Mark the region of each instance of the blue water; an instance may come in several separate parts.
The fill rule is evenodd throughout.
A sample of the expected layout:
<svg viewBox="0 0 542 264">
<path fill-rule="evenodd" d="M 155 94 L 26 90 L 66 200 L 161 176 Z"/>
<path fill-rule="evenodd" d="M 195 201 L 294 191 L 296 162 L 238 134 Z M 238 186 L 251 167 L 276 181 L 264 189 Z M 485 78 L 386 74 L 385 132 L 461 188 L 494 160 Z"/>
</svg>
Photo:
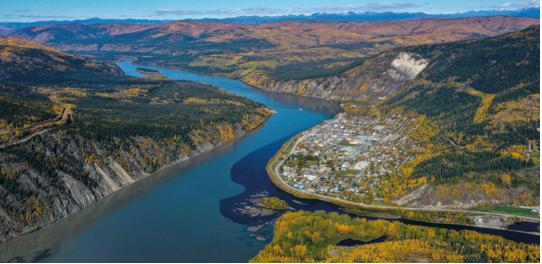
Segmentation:
<svg viewBox="0 0 542 264">
<path fill-rule="evenodd" d="M 39 250 L 50 249 L 50 256 L 41 260 L 54 262 L 107 261 L 120 261 L 245 262 L 255 255 L 266 243 L 257 240 L 246 231 L 247 225 L 239 224 L 220 214 L 220 200 L 242 193 L 244 188 L 231 180 L 230 170 L 235 163 L 252 152 L 268 144 L 313 126 L 333 116 L 333 105 L 322 101 L 290 96 L 273 95 L 251 88 L 239 81 L 162 68 L 148 67 L 158 69 L 168 77 L 181 80 L 189 80 L 207 83 L 221 88 L 264 104 L 277 112 L 269 119 L 265 125 L 234 143 L 225 146 L 176 168 L 171 168 L 134 184 L 114 194 L 90 209 L 44 229 L 31 234 L 18 241 L 10 242 L 6 251 L 13 255 L 23 255 Z M 118 64 L 127 74 L 136 76 L 140 75 L 128 60 Z"/>
<path fill-rule="evenodd" d="M 333 116 L 339 108 L 335 105 L 325 101 L 294 96 L 269 93 L 254 89 L 236 80 L 156 67 L 144 67 L 161 71 L 166 76 L 174 79 L 204 82 L 264 104 L 277 112 L 260 128 L 237 141 L 225 145 L 175 166 L 162 170 L 123 189 L 103 199 L 94 206 L 55 224 L 12 241 L 0 244 L 0 261 L 39 252 L 40 261 L 55 262 L 246 262 L 268 243 L 256 239 L 246 227 L 268 223 L 263 231 L 273 229 L 269 222 L 278 215 L 251 218 L 236 211 L 253 195 L 263 191 L 286 200 L 296 209 L 341 211 L 332 205 L 318 201 L 301 200 L 279 190 L 268 179 L 264 168 L 267 161 L 288 138 Z M 537 243 L 539 236 L 518 233 L 509 231 L 404 221 L 405 223 L 459 229 L 470 229 L 501 236 L 518 241 Z M 140 76 L 135 66 L 127 60 L 118 64 L 129 75 Z"/>
</svg>

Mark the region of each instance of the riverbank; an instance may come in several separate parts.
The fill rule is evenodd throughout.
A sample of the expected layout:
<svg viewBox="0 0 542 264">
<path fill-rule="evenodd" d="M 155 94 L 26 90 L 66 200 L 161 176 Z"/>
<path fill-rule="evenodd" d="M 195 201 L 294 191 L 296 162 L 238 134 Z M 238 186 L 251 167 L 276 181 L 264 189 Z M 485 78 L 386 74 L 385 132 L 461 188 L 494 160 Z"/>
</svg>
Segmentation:
<svg viewBox="0 0 542 264">
<path fill-rule="evenodd" d="M 358 217 L 321 211 L 309 212 L 299 211 L 285 214 L 277 220 L 273 241 L 254 257 L 250 262 L 290 262 L 339 263 L 343 262 L 360 263 L 382 262 L 393 263 L 414 263 L 418 262 L 429 263 L 435 262 L 470 263 L 536 263 L 540 262 L 540 245 L 531 243 L 523 243 L 505 239 L 501 237 L 464 230 L 458 230 L 411 225 L 395 221 L 387 221 L 383 220 L 371 221 Z M 316 241 L 313 243 L 306 243 L 306 241 Z"/>
<path fill-rule="evenodd" d="M 266 166 L 266 170 L 270 179 L 278 188 L 299 198 L 308 199 L 315 199 L 333 204 L 341 207 L 355 209 L 350 212 L 355 214 L 354 210 L 369 211 L 377 217 L 381 214 L 383 218 L 389 218 L 390 214 L 395 215 L 399 214 L 398 218 L 409 220 L 440 224 L 448 224 L 511 231 L 506 227 L 510 224 L 523 221 L 539 223 L 539 219 L 531 217 L 523 217 L 515 215 L 496 214 L 490 212 L 474 211 L 454 209 L 414 208 L 383 205 L 375 205 L 359 203 L 337 198 L 309 192 L 297 189 L 287 184 L 279 175 L 278 169 L 289 155 L 291 150 L 295 148 L 306 132 L 302 132 L 288 140 L 270 160 Z M 421 213 L 437 213 L 452 216 L 457 214 L 466 215 L 471 219 L 474 224 L 462 222 L 456 222 L 448 221 L 446 222 L 432 221 L 415 217 L 404 217 L 405 214 L 412 213 L 415 215 Z M 494 221 L 489 221 L 491 224 L 486 224 L 477 220 L 486 217 L 505 218 L 504 223 L 510 223 L 506 225 L 496 225 Z M 530 232 L 516 231 L 529 234 L 539 235 L 539 232 Z M 455 217 L 444 217 L 448 219 Z"/>
<path fill-rule="evenodd" d="M 398 207 L 392 207 L 373 205 L 362 205 L 334 198 L 322 196 L 314 197 L 312 193 L 303 192 L 299 193 L 295 188 L 286 189 L 272 177 L 270 177 L 272 183 L 284 192 L 294 195 L 295 197 L 321 201 L 328 202 L 338 206 L 344 207 L 355 208 L 363 210 L 380 210 L 375 215 L 375 217 L 389 219 L 395 218 L 410 219 L 415 219 L 413 220 L 428 223 L 444 224 L 442 222 L 422 220 L 417 218 L 403 217 L 395 211 L 399 209 Z M 414 208 L 406 212 L 427 212 L 427 214 L 432 213 L 446 213 L 449 215 L 455 212 L 465 213 L 471 215 L 471 211 L 453 210 L 427 209 Z M 467 224 L 459 222 L 446 222 L 446 224 L 478 228 L 485 228 L 499 230 L 510 231 L 504 227 L 497 227 L 493 225 L 477 224 Z M 232 219 L 237 222 L 247 222 L 252 221 L 239 216 L 233 216 Z M 485 216 L 497 216 L 499 215 L 485 212 L 480 212 L 480 215 Z M 520 218 L 525 220 L 538 222 L 538 219 L 534 218 Z M 260 89 L 256 87 L 252 87 L 263 92 L 268 93 L 265 89 Z M 538 232 L 525 232 L 528 234 L 538 235 Z M 223 215 L 227 216 L 234 215 L 231 213 L 223 213 Z M 311 98 L 306 96 L 302 96 L 299 98 Z M 173 71 L 175 71 L 175 68 L 167 68 Z M 236 80 L 238 81 L 246 85 L 242 80 Z M 269 93 L 269 96 L 276 95 L 273 93 Z M 267 169 L 269 176 L 273 173 L 269 173 L 269 169 Z M 386 210 L 392 210 L 393 212 L 387 212 Z M 222 75 L 213 75 L 217 77 Z M 190 72 L 194 74 L 198 72 Z M 278 93 L 277 96 L 282 94 Z"/>
<path fill-rule="evenodd" d="M 126 184 L 119 186 L 119 188 L 113 191 L 104 194 L 104 196 L 97 200 L 83 207 L 78 211 L 67 215 L 63 217 L 57 218 L 53 221 L 51 221 L 32 229 L 28 229 L 22 232 L 15 236 L 8 237 L 8 239 L 0 241 L 0 244 L 3 243 L 18 239 L 24 236 L 29 234 L 40 230 L 47 227 L 52 224 L 57 224 L 61 222 L 71 216 L 76 214 L 80 211 L 94 206 L 98 202 L 114 194 L 139 181 L 152 176 L 162 171 L 167 170 L 184 162 L 188 162 L 193 159 L 197 159 L 201 155 L 223 146 L 224 144 L 240 140 L 252 132 L 258 129 L 265 124 L 265 122 L 259 124 L 253 129 L 245 133 L 241 133 L 233 139 L 229 141 L 223 141 L 217 144 L 207 144 L 203 149 L 199 150 L 192 155 L 188 157 L 179 159 L 167 164 L 152 172 L 142 177 L 138 177 L 129 174 L 123 170 L 121 172 L 131 179 L 134 179 Z M 123 169 L 119 167 L 119 170 Z"/>
<path fill-rule="evenodd" d="M 113 193 L 158 171 L 240 138 L 265 124 L 273 114 L 271 109 L 241 96 L 236 96 L 214 87 L 193 82 L 158 81 L 133 78 L 128 81 L 139 86 L 131 88 L 116 86 L 106 92 L 85 87 L 75 91 L 85 94 L 71 101 L 76 109 L 74 120 L 71 111 L 65 109 L 61 118 L 53 124 L 67 124 L 42 131 L 1 150 L 6 159 L 2 160 L 2 204 L 0 208 L 0 241 L 7 241 L 35 231 L 65 218 L 93 205 Z M 138 96 L 138 101 L 134 100 L 133 96 Z"/>
<path fill-rule="evenodd" d="M 92 206 L 57 223 L 17 239 L 0 244 L 0 259 L 7 260 L 17 256 L 24 256 L 49 248 L 50 255 L 41 260 L 47 262 L 124 262 L 128 261 L 167 262 L 246 262 L 269 242 L 258 240 L 253 232 L 247 231 L 249 226 L 258 226 L 254 222 L 244 223 L 233 221 L 221 213 L 221 201 L 243 192 L 244 188 L 230 178 L 232 167 L 244 157 L 274 142 L 281 141 L 263 157 L 257 157 L 260 173 L 250 179 L 260 182 L 264 179 L 281 194 L 288 194 L 275 188 L 265 175 L 265 165 L 269 159 L 283 143 L 293 135 L 333 117 L 338 106 L 319 100 L 301 97 L 268 93 L 246 86 L 241 81 L 162 68 L 148 67 L 161 71 L 168 78 L 206 83 L 265 105 L 276 112 L 260 127 L 244 136 L 182 163 L 144 178 L 108 196 Z M 134 68 L 140 67 L 127 62 L 120 65 L 130 76 L 141 76 Z M 213 243 L 209 244 L 208 237 L 213 237 Z M 225 210 L 240 208 L 236 205 Z M 265 229 L 272 230 L 269 223 Z"/>
</svg>

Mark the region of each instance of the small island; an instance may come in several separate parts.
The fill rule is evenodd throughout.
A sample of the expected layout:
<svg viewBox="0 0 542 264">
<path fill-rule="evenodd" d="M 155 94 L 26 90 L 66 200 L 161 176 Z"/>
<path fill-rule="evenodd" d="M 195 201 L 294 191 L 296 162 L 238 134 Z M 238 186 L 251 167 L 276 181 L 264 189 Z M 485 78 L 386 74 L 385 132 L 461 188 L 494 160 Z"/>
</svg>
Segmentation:
<svg viewBox="0 0 542 264">
<path fill-rule="evenodd" d="M 262 197 L 257 203 L 259 206 L 265 208 L 270 209 L 276 211 L 278 211 L 289 210 L 293 208 L 285 201 L 279 198 L 275 197 Z"/>
<path fill-rule="evenodd" d="M 143 74 L 150 76 L 159 77 L 163 76 L 163 73 L 159 72 L 161 71 L 146 68 L 136 67 L 137 71 Z"/>
</svg>

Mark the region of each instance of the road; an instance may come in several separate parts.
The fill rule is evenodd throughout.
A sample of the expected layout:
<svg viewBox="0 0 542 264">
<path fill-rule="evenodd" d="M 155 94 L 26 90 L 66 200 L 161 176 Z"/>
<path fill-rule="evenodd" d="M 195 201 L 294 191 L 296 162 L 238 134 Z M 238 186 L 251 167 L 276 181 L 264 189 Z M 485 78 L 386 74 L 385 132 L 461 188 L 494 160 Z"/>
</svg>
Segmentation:
<svg viewBox="0 0 542 264">
<path fill-rule="evenodd" d="M 458 213 L 458 212 L 476 215 L 485 215 L 505 217 L 517 217 L 524 220 L 535 222 L 539 222 L 540 218 L 522 216 L 500 213 L 495 213 L 489 212 L 458 209 L 433 208 L 402 207 L 382 205 L 374 205 L 349 201 L 342 199 L 304 191 L 295 188 L 286 183 L 280 176 L 278 170 L 282 165 L 286 158 L 282 159 L 282 151 L 287 149 L 294 139 L 293 145 L 290 151 L 294 150 L 305 135 L 304 131 L 300 136 L 295 137 L 286 143 L 286 144 L 276 155 L 278 158 L 277 162 L 273 162 L 273 159 L 268 165 L 268 173 L 273 183 L 281 189 L 297 197 L 311 199 L 316 199 L 332 203 L 337 205 L 363 209 L 392 209 L 396 210 L 399 209 L 416 211 L 437 212 L 453 212 Z M 284 156 L 288 157 L 289 153 Z M 480 227 L 483 225 L 475 225 Z"/>
<path fill-rule="evenodd" d="M 462 149 L 465 149 L 465 147 L 459 145 L 454 141 L 450 138 L 440 134 L 439 136 L 444 139 L 448 141 L 452 146 Z"/>
<path fill-rule="evenodd" d="M 1 144 L 0 149 L 6 148 L 10 146 L 21 144 L 26 142 L 37 136 L 41 135 L 59 126 L 66 124 L 68 120 L 72 121 L 72 112 L 68 108 L 64 108 L 61 118 L 57 120 L 47 122 L 33 126 L 28 129 L 39 129 L 39 130 L 23 138 Z"/>
</svg>

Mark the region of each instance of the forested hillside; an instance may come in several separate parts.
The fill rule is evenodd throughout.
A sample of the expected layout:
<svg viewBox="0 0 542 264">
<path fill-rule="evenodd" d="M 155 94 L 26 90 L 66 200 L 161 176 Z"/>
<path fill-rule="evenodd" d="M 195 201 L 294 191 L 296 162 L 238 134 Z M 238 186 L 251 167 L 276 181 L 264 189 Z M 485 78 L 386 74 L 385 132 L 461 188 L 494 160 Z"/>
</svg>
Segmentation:
<svg viewBox="0 0 542 264">
<path fill-rule="evenodd" d="M 506 213 L 507 209 L 492 207 L 496 205 L 537 207 L 539 203 L 539 93 L 540 86 L 539 75 L 539 25 L 533 25 L 523 30 L 485 39 L 403 47 L 388 50 L 378 55 L 365 59 L 360 65 L 334 75 L 306 80 L 267 83 L 269 90 L 313 96 L 342 101 L 346 111 L 352 114 L 379 116 L 383 119 L 399 114 L 412 120 L 416 127 L 408 134 L 409 144 L 405 147 L 411 157 L 392 171 L 379 178 L 380 183 L 374 191 L 386 204 L 408 207 L 417 207 L 490 210 Z"/>
<path fill-rule="evenodd" d="M 63 218 L 92 204 L 107 195 L 163 167 L 188 158 L 225 142 L 230 141 L 262 125 L 270 114 L 267 108 L 257 103 L 210 86 L 191 82 L 178 82 L 159 77 L 145 78 L 131 78 L 124 76 L 117 66 L 107 63 L 101 63 L 64 53 L 32 43 L 3 39 L 0 46 L 0 131 L 0 241 L 12 238 Z"/>
<path fill-rule="evenodd" d="M 112 79 L 122 76 L 122 72 L 115 64 L 97 62 L 60 52 L 51 48 L 32 42 L 20 40 L 13 38 L 0 38 L 0 77 L 2 82 L 14 82 L 35 83 L 40 84 L 61 81 L 65 82 L 70 81 L 86 81 Z"/>
<path fill-rule="evenodd" d="M 288 93 L 339 101 L 359 100 L 372 101 L 376 99 L 384 99 L 395 92 L 398 88 L 409 85 L 410 80 L 422 78 L 418 73 L 431 74 L 432 80 L 448 76 L 465 74 L 475 67 L 481 67 L 481 64 L 470 65 L 470 57 L 479 62 L 485 62 L 485 60 L 492 60 L 492 68 L 488 74 L 482 74 L 481 70 L 490 70 L 486 67 L 475 70 L 479 76 L 468 75 L 467 78 L 471 78 L 475 85 L 486 87 L 481 89 L 504 89 L 521 80 L 515 79 L 528 75 L 527 71 L 532 70 L 532 65 L 520 64 L 520 69 L 500 78 L 499 87 L 489 88 L 494 81 L 494 76 L 506 67 L 512 67 L 509 62 L 504 59 L 508 56 L 523 56 L 526 54 L 518 54 L 522 43 L 534 41 L 531 39 L 516 37 L 522 42 L 515 45 L 496 41 L 491 44 L 480 42 L 483 47 L 477 47 L 475 42 L 447 42 L 446 44 L 424 45 L 422 41 L 413 46 L 395 48 L 391 47 L 382 48 L 383 52 L 373 56 L 364 56 L 354 59 L 352 63 L 336 68 L 331 67 L 332 61 L 327 61 L 327 70 L 321 70 L 309 63 L 300 65 L 297 69 L 290 63 L 275 69 L 283 69 L 285 74 L 275 71 L 252 71 L 242 79 L 247 83 L 270 91 Z M 501 60 L 495 60 L 488 55 L 483 55 L 483 49 L 490 49 L 495 46 L 501 45 Z M 460 59 L 455 59 L 456 54 L 452 50 L 456 50 L 461 47 L 465 53 Z M 448 52 L 444 54 L 438 54 L 437 47 L 448 47 Z M 302 68 L 311 69 L 311 75 L 305 75 L 297 70 Z M 433 64 L 431 71 L 423 71 L 428 64 Z M 444 68 L 443 63 L 449 63 L 452 59 L 454 63 Z M 507 46 L 513 50 L 506 50 Z M 436 62 L 440 66 L 433 66 Z"/>
<path fill-rule="evenodd" d="M 404 166 L 402 171 L 413 177 L 426 177 L 436 183 L 435 188 L 426 189 L 419 199 L 407 203 L 426 205 L 439 203 L 452 205 L 456 201 L 462 201 L 461 206 L 471 206 L 481 201 L 492 203 L 512 203 L 518 205 L 537 205 L 539 198 L 539 129 L 540 124 L 539 107 L 540 82 L 539 69 L 539 26 L 533 26 L 521 31 L 481 40 L 410 47 L 400 51 L 419 55 L 429 62 L 427 67 L 417 78 L 401 87 L 399 92 L 380 106 L 385 111 L 413 112 L 419 116 L 422 123 L 419 133 L 412 136 L 423 142 L 425 147 L 420 149 L 417 158 Z"/>
<path fill-rule="evenodd" d="M 403 21 L 367 22 L 303 22 L 285 21 L 262 24 L 244 24 L 217 22 L 189 21 L 177 21 L 166 23 L 146 25 L 106 24 L 82 25 L 76 24 L 50 25 L 25 28 L 12 32 L 11 36 L 39 42 L 68 52 L 109 59 L 113 59 L 122 56 L 133 56 L 142 64 L 159 64 L 163 66 L 184 68 L 200 72 L 225 74 L 231 77 L 238 78 L 256 87 L 269 90 L 336 99 L 347 98 L 352 94 L 359 98 L 358 86 L 351 86 L 349 82 L 338 84 L 332 77 L 330 82 L 323 82 L 322 77 L 331 77 L 362 64 L 364 59 L 393 48 L 415 45 L 484 38 L 522 29 L 532 24 L 539 23 L 537 19 L 497 16 L 453 19 L 427 19 Z M 306 84 L 301 81 L 313 79 L 322 86 Z"/>
</svg>

